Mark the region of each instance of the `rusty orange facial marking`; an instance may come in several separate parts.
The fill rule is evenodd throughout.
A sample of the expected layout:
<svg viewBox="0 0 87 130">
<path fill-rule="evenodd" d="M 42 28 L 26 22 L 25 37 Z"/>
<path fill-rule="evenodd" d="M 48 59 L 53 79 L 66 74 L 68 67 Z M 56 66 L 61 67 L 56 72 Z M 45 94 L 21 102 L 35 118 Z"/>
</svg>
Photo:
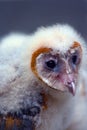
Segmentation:
<svg viewBox="0 0 87 130">
<path fill-rule="evenodd" d="M 75 41 L 72 47 L 70 48 L 73 49 L 79 47 L 81 50 L 82 53 L 82 49 L 80 43 L 79 43 Z"/>
<path fill-rule="evenodd" d="M 71 47 L 71 49 L 78 49 L 79 50 L 79 54 L 81 58 L 82 56 L 82 48 L 80 44 L 81 43 L 79 43 L 75 41 Z"/>
<path fill-rule="evenodd" d="M 34 73 L 38 76 L 36 69 L 36 58 L 37 58 L 39 54 L 44 53 L 46 53 L 52 50 L 51 48 L 47 48 L 45 47 L 43 48 L 44 47 L 40 48 L 33 53 L 32 55 L 31 64 L 31 68 Z"/>
</svg>

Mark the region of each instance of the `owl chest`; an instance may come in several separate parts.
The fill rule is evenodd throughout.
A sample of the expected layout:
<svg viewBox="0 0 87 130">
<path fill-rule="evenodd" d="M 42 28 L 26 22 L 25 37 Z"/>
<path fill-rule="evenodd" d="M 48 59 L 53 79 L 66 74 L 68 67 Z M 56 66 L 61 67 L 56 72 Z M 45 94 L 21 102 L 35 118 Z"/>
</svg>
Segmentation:
<svg viewBox="0 0 87 130">
<path fill-rule="evenodd" d="M 60 101 L 56 102 L 58 101 L 49 100 L 48 105 L 47 103 L 48 107 L 48 108 L 42 112 L 41 119 L 41 124 L 39 128 L 37 129 L 40 130 L 65 130 L 68 126 L 70 123 L 70 119 L 72 111 L 72 110 L 68 103 L 67 102 L 65 103 Z"/>
</svg>

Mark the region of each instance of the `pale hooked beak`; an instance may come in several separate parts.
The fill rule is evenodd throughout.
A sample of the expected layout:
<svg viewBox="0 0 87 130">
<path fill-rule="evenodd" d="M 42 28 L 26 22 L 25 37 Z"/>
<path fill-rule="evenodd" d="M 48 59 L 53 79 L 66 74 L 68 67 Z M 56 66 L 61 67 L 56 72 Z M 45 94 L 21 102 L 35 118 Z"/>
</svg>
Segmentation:
<svg viewBox="0 0 87 130">
<path fill-rule="evenodd" d="M 73 82 L 69 82 L 67 85 L 67 87 L 70 93 L 74 96 L 75 96 L 76 91 L 76 87 L 74 82 L 72 81 Z"/>
</svg>

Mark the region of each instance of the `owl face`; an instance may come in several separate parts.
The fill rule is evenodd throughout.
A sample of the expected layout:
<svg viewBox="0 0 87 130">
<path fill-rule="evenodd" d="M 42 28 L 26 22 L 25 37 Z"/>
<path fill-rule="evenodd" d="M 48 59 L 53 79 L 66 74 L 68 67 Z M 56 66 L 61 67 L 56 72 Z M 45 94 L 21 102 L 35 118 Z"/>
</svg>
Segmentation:
<svg viewBox="0 0 87 130">
<path fill-rule="evenodd" d="M 57 48 L 56 50 L 51 48 L 41 48 L 41 50 L 45 50 L 43 52 L 39 50 L 40 53 L 36 56 L 35 62 L 33 62 L 35 66 L 33 66 L 34 68 L 34 72 L 37 76 L 40 79 L 46 84 L 52 88 L 56 89 L 57 90 L 64 91 L 68 91 L 72 93 L 74 96 L 76 88 L 78 82 L 78 78 L 79 68 L 80 67 L 82 51 L 80 45 L 76 43 L 74 43 L 73 46 L 70 47 L 67 51 L 63 53 L 64 52 L 60 52 Z"/>
</svg>

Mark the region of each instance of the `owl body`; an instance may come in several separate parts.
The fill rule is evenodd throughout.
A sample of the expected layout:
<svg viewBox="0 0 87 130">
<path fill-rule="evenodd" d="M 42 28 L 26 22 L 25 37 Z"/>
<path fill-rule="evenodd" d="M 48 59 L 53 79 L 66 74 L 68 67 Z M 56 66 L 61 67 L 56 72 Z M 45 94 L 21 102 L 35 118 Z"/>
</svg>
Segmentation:
<svg viewBox="0 0 87 130">
<path fill-rule="evenodd" d="M 74 74 L 68 75 L 69 71 L 69 66 L 66 61 L 69 61 L 69 58 L 67 58 L 69 55 L 74 53 L 73 47 L 77 51 L 79 47 L 82 54 L 81 55 L 81 60 L 80 67 L 78 67 L 78 79 L 76 83 L 77 88 L 77 90 L 79 85 L 82 71 L 85 57 L 85 46 L 84 41 L 76 31 L 71 27 L 67 25 L 55 25 L 51 27 L 43 27 L 37 30 L 34 34 L 30 35 L 15 34 L 11 34 L 1 40 L 0 51 L 0 112 L 5 115 L 9 112 L 20 112 L 20 109 L 25 109 L 30 108 L 36 106 L 40 108 L 40 113 L 35 116 L 34 118 L 36 130 L 65 130 L 70 124 L 74 109 L 74 101 L 76 100 L 76 96 L 74 96 L 70 93 L 75 93 L 75 88 L 73 84 L 74 80 Z M 62 84 L 61 85 L 61 80 L 65 85 L 69 79 L 69 83 L 74 87 L 69 89 Z M 60 63 L 58 67 L 53 67 L 55 66 L 54 59 L 58 62 L 59 59 Z M 77 77 L 76 71 L 77 69 L 75 71 L 75 76 Z M 61 76 L 63 73 L 64 70 L 64 76 Z M 60 74 L 60 75 L 57 75 L 57 71 Z M 76 57 L 75 57 L 73 61 L 74 63 Z M 47 62 L 50 60 L 51 58 L 51 62 Z M 72 67 L 74 71 L 74 69 L 76 67 Z M 58 77 L 58 76 L 60 76 L 60 81 Z M 44 95 L 42 99 L 41 95 Z M 44 64 L 44 59 L 45 61 L 45 65 L 42 64 Z M 63 60 L 60 59 L 61 56 Z M 49 65 L 45 67 L 44 66 L 46 65 Z M 64 66 L 62 65 L 67 64 Z M 71 49 L 70 51 L 68 50 Z M 58 59 L 57 57 L 58 54 Z M 79 60 L 78 63 L 79 65 Z"/>
</svg>

